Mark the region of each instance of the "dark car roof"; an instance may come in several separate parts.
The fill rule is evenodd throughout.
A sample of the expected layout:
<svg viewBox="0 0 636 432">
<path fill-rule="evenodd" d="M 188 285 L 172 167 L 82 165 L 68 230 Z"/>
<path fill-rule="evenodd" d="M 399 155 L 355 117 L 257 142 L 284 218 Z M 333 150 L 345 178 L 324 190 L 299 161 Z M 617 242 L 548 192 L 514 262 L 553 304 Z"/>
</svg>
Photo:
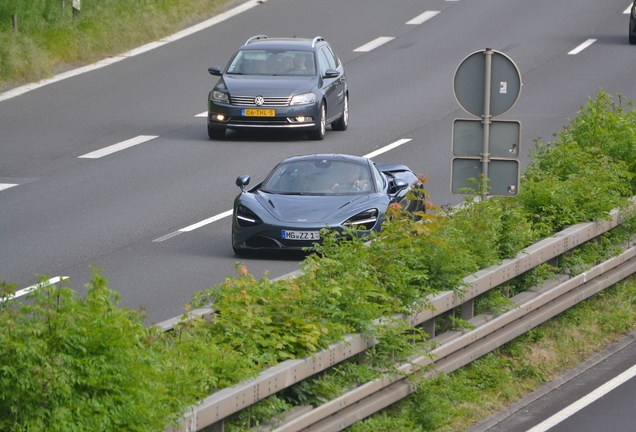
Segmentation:
<svg viewBox="0 0 636 432">
<path fill-rule="evenodd" d="M 316 46 L 320 43 L 326 43 L 323 38 L 317 37 L 313 39 L 305 38 L 268 38 L 250 39 L 245 45 L 240 48 L 241 50 L 252 49 L 290 49 L 313 50 L 314 40 Z"/>
<path fill-rule="evenodd" d="M 366 158 L 358 156 L 342 154 L 313 154 L 311 155 L 293 156 L 282 161 L 281 163 L 294 162 L 308 160 L 336 160 L 345 161 L 362 164 L 368 164 L 369 160 Z"/>
</svg>

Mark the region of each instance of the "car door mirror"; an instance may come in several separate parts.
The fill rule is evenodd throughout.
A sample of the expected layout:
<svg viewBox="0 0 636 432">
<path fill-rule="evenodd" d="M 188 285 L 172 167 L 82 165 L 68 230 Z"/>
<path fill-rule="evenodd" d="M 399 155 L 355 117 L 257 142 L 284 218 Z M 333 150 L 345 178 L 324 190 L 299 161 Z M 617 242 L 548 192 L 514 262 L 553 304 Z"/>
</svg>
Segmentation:
<svg viewBox="0 0 636 432">
<path fill-rule="evenodd" d="M 410 185 L 409 184 L 406 180 L 398 178 L 396 178 L 391 181 L 390 194 L 395 194 L 408 187 Z"/>
<path fill-rule="evenodd" d="M 341 73 L 337 70 L 333 69 L 327 69 L 324 74 L 324 78 L 335 78 L 339 76 L 340 74 Z"/>
<path fill-rule="evenodd" d="M 236 180 L 236 185 L 240 187 L 242 191 L 245 191 L 245 187 L 249 184 L 251 177 L 248 175 L 241 175 L 243 176 L 239 176 Z"/>
<path fill-rule="evenodd" d="M 208 68 L 208 71 L 211 75 L 220 76 L 222 75 L 220 67 L 216 66 L 214 67 L 212 67 Z"/>
</svg>

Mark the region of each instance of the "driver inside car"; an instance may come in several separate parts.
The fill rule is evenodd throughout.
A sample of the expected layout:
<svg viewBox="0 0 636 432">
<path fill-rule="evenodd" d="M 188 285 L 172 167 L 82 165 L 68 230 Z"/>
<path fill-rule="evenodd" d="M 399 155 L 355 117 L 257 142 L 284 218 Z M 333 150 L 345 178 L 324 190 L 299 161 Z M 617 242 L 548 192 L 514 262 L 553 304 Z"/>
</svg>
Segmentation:
<svg viewBox="0 0 636 432">
<path fill-rule="evenodd" d="M 331 189 L 337 192 L 350 191 L 364 191 L 369 190 L 369 186 L 367 180 L 360 178 L 360 168 L 354 168 L 347 171 L 345 175 L 343 180 L 339 183 L 335 182 Z"/>
</svg>

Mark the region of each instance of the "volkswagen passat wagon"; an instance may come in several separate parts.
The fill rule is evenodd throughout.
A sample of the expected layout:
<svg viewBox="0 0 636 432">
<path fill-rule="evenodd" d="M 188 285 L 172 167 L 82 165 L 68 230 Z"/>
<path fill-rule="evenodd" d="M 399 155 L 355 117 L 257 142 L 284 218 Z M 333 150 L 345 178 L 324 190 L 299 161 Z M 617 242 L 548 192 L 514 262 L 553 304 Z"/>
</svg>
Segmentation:
<svg viewBox="0 0 636 432">
<path fill-rule="evenodd" d="M 223 139 L 227 129 L 247 130 L 261 128 L 294 129 L 306 130 L 310 139 L 320 140 L 324 138 L 327 125 L 331 125 L 332 130 L 347 130 L 349 118 L 349 96 L 343 65 L 330 45 L 321 36 L 312 39 L 294 38 L 269 38 L 263 34 L 251 38 L 239 49 L 223 70 L 219 67 L 208 68 L 209 73 L 220 78 L 208 96 L 208 134 L 211 139 Z"/>
</svg>

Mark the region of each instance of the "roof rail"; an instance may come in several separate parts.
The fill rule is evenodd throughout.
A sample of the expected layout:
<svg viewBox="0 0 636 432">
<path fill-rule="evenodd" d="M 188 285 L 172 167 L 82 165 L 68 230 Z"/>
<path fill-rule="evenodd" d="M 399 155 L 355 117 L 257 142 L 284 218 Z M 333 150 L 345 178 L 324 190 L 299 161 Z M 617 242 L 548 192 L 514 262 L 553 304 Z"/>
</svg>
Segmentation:
<svg viewBox="0 0 636 432">
<path fill-rule="evenodd" d="M 312 49 L 316 44 L 317 43 L 321 41 L 324 41 L 324 38 L 320 36 L 316 36 L 312 41 Z"/>
<path fill-rule="evenodd" d="M 257 35 L 250 38 L 246 41 L 244 45 L 248 45 L 251 42 L 255 40 L 264 39 L 268 38 L 268 36 L 266 35 Z"/>
</svg>

